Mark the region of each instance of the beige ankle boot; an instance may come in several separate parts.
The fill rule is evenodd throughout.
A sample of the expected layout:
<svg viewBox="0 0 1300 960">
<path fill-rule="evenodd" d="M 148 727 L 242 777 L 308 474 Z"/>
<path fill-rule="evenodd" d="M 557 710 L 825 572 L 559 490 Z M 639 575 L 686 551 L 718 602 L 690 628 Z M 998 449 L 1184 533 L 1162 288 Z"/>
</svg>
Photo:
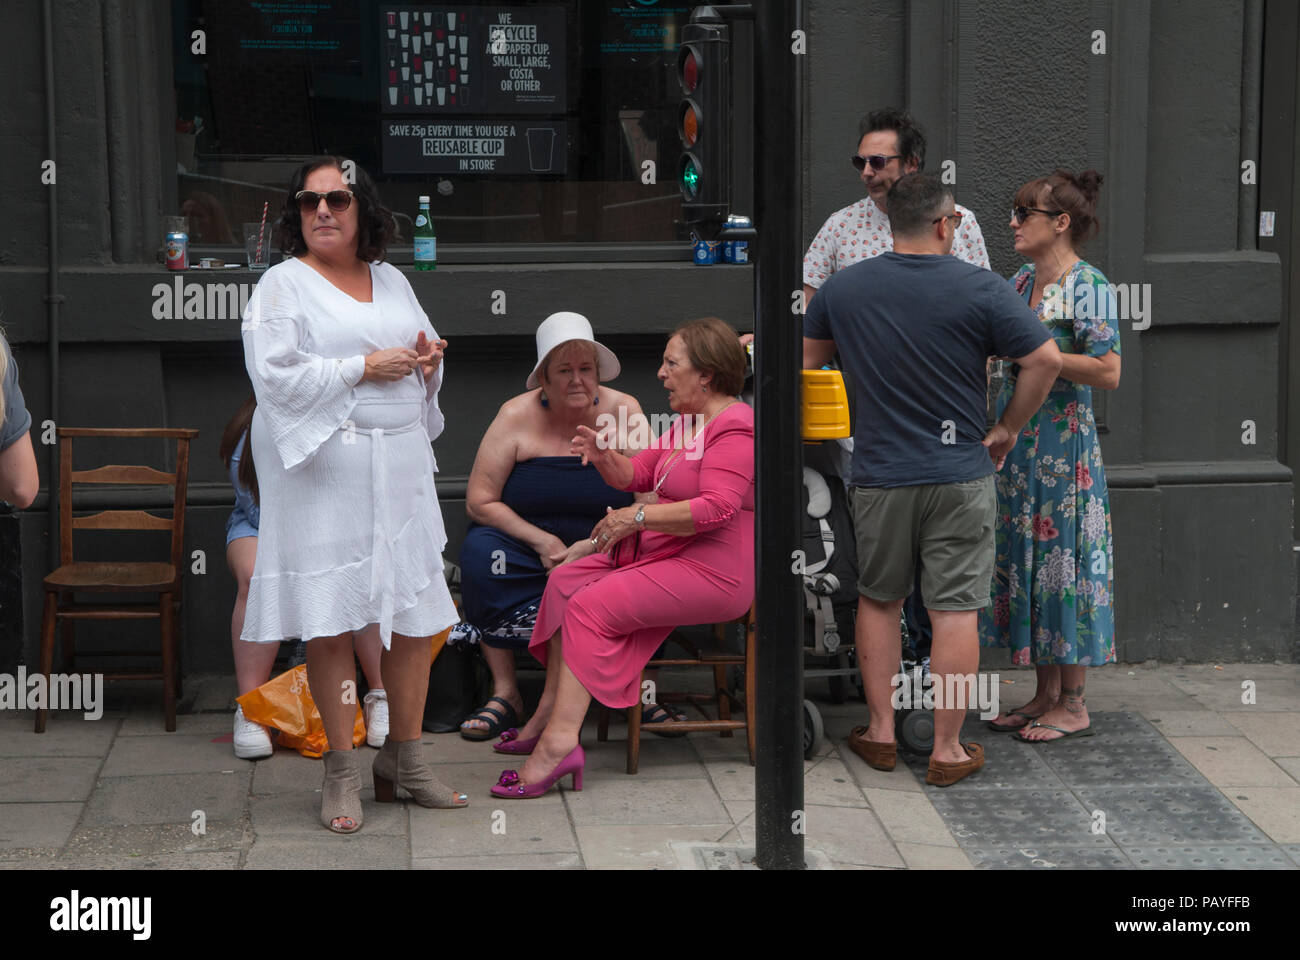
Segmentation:
<svg viewBox="0 0 1300 960">
<path fill-rule="evenodd" d="M 469 805 L 467 795 L 451 789 L 436 779 L 431 770 L 421 757 L 419 740 L 395 741 L 390 735 L 375 759 L 373 769 L 376 801 L 393 802 L 396 798 L 396 788 L 400 787 L 408 791 L 420 806 L 439 808 L 457 808 Z"/>
<path fill-rule="evenodd" d="M 362 783 L 355 750 L 324 752 L 325 777 L 322 789 L 321 820 L 329 830 L 339 833 L 354 833 L 362 827 L 361 789 Z M 343 818 L 344 823 L 337 826 L 332 821 Z M 346 825 L 349 819 L 352 826 Z"/>
</svg>

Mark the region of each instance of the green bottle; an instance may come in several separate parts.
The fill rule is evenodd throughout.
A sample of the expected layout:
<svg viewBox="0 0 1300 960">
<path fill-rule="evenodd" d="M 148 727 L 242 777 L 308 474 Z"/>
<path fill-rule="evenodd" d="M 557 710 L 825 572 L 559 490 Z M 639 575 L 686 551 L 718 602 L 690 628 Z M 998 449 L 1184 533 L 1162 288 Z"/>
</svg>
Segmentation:
<svg viewBox="0 0 1300 960">
<path fill-rule="evenodd" d="M 430 198 L 427 194 L 418 197 L 419 209 L 415 222 L 414 235 L 414 265 L 416 270 L 425 271 L 436 269 L 436 237 L 430 211 Z"/>
</svg>

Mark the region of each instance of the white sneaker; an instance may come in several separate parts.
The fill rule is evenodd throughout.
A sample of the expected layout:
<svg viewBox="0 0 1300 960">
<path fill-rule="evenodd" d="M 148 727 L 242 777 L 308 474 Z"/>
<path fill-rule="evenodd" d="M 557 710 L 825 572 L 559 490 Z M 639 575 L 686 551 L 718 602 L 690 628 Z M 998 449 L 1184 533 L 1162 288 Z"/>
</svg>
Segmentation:
<svg viewBox="0 0 1300 960">
<path fill-rule="evenodd" d="M 237 706 L 234 721 L 233 743 L 235 756 L 242 759 L 256 759 L 271 756 L 273 752 L 271 740 L 265 728 L 260 724 L 246 720 L 242 712 L 242 707 Z"/>
<path fill-rule="evenodd" d="M 381 749 L 389 733 L 389 718 L 387 697 L 385 690 L 372 690 L 365 695 L 363 703 L 364 722 L 366 730 L 366 738 L 369 746 Z"/>
</svg>

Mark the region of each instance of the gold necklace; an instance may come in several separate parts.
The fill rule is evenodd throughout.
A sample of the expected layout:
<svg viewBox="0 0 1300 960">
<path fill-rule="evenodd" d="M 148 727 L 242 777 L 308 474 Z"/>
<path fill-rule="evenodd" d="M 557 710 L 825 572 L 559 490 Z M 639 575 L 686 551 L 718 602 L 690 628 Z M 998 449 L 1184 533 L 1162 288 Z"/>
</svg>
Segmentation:
<svg viewBox="0 0 1300 960">
<path fill-rule="evenodd" d="M 665 464 L 665 468 L 654 488 L 656 494 L 673 467 L 684 458 L 684 454 L 687 441 L 685 439 L 685 428 L 683 424 L 683 446 L 674 448 Z M 721 407 L 702 424 L 695 432 L 690 442 L 695 443 L 706 427 L 722 412 L 738 401 L 733 399 Z"/>
</svg>

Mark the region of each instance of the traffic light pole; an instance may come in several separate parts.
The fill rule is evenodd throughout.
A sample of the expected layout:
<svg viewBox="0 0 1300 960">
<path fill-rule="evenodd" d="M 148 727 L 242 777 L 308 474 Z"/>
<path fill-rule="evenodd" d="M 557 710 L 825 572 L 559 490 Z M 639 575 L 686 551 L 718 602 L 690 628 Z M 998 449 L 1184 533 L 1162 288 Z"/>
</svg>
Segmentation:
<svg viewBox="0 0 1300 960">
<path fill-rule="evenodd" d="M 800 433 L 800 379 L 803 326 L 791 308 L 793 293 L 801 290 L 800 221 L 801 197 L 801 141 L 796 56 L 791 35 L 797 26 L 795 0 L 762 0 L 753 4 L 755 19 L 755 245 L 755 338 L 757 611 L 756 780 L 757 865 L 763 869 L 802 869 L 804 865 L 803 700 L 803 601 L 800 577 L 793 572 L 792 552 L 801 546 L 802 439 Z"/>
</svg>

